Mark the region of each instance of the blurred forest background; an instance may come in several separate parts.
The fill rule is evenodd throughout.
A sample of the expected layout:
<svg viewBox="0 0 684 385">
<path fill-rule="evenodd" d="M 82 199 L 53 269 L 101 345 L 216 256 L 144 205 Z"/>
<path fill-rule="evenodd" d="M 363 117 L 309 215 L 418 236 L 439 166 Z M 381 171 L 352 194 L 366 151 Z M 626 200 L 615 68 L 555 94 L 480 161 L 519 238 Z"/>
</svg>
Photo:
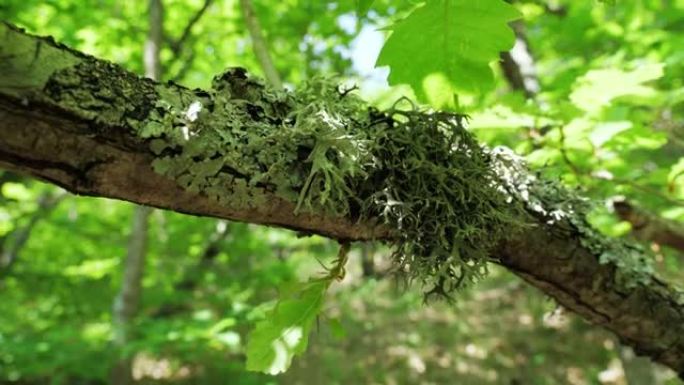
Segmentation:
<svg viewBox="0 0 684 385">
<path fill-rule="evenodd" d="M 117 367 L 131 368 L 136 384 L 441 384 L 480 385 L 613 384 L 617 385 L 682 384 L 671 372 L 638 358 L 609 334 L 582 321 L 507 272 L 493 266 L 489 279 L 458 295 L 454 303 L 424 303 L 420 286 L 406 288 L 392 277 L 387 250 L 378 244 L 354 245 L 345 281 L 333 286 L 306 352 L 286 374 L 273 377 L 244 371 L 246 334 L 277 298 L 278 288 L 322 272 L 319 260 L 328 264 L 335 257 L 337 244 L 319 237 L 300 237 L 288 231 L 134 207 L 126 202 L 72 196 L 54 187 L 0 169 L 0 384 L 107 384 Z M 518 43 L 495 64 L 496 86 L 478 95 L 461 94 L 458 109 L 472 116 L 471 128 L 487 145 L 507 145 L 526 157 L 529 163 L 580 189 L 596 203 L 591 222 L 610 236 L 636 238 L 653 252 L 656 269 L 671 282 L 682 282 L 684 272 L 684 0 L 638 0 L 613 2 L 554 0 L 521 0 L 513 2 L 525 17 L 513 24 Z M 93 55 L 118 63 L 131 71 L 193 87 L 208 87 L 214 74 L 236 65 L 291 87 L 312 76 L 338 74 L 343 83 L 359 85 L 362 97 L 379 106 L 388 106 L 411 89 L 386 85 L 387 70 L 372 68 L 387 34 L 381 29 L 411 11 L 420 1 L 390 0 L 365 1 L 271 0 L 177 0 L 127 1 L 105 0 L 2 0 L 0 18 Z M 159 46 L 156 69 L 145 68 L 145 53 L 150 44 Z M 121 309 L 121 297 L 140 296 L 139 306 Z M 438 108 L 440 103 L 428 86 L 428 99 Z M 133 265 L 137 258 L 143 268 L 139 280 Z"/>
</svg>

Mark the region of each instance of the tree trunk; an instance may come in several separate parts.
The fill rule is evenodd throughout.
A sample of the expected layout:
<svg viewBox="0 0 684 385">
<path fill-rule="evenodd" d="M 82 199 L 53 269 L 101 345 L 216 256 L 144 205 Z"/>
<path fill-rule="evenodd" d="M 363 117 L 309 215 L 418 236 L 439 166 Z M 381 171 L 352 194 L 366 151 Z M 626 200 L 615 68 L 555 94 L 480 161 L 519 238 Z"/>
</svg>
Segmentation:
<svg viewBox="0 0 684 385">
<path fill-rule="evenodd" d="M 152 212 L 151 208 L 143 206 L 135 206 L 127 255 L 124 266 L 123 278 L 120 291 L 114 301 L 112 318 L 113 318 L 114 347 L 121 355 L 123 350 L 130 342 L 134 333 L 133 321 L 137 314 L 142 293 L 142 281 L 147 249 L 149 218 Z M 144 63 L 146 76 L 154 80 L 159 80 L 161 76 L 160 50 L 163 39 L 163 7 L 162 0 L 149 0 L 149 32 L 144 49 Z M 133 355 L 122 355 L 114 365 L 111 375 L 112 384 L 123 385 L 128 385 L 133 383 L 132 371 Z"/>
<path fill-rule="evenodd" d="M 142 206 L 135 206 L 133 224 L 130 235 L 127 254 L 124 264 L 123 278 L 120 291 L 115 299 L 112 312 L 113 316 L 113 346 L 119 353 L 131 342 L 133 334 L 133 321 L 138 312 L 142 289 L 141 285 L 144 269 L 147 248 L 148 220 L 152 209 Z M 121 357 L 114 366 L 111 373 L 111 384 L 126 385 L 133 383 L 132 370 L 132 355 L 127 355 Z"/>
<path fill-rule="evenodd" d="M 0 167 L 27 174 L 59 185 L 75 193 L 121 199 L 181 212 L 261 224 L 273 225 L 326 236 L 345 241 L 395 238 L 395 232 L 371 219 L 360 221 L 354 218 L 331 215 L 324 210 L 295 214 L 296 202 L 283 198 L 264 186 L 248 184 L 249 177 L 232 170 L 230 180 L 241 188 L 229 191 L 223 204 L 207 195 L 180 188 L 175 181 L 154 172 L 151 165 L 156 156 L 139 134 L 141 125 L 156 122 L 152 110 L 164 104 L 163 100 L 199 101 L 204 105 L 212 105 L 212 92 L 190 90 L 175 84 L 161 84 L 135 76 L 115 65 L 89 57 L 45 39 L 31 36 L 7 24 L 0 26 L 0 134 Z M 512 235 L 491 253 L 494 259 L 589 321 L 615 332 L 622 342 L 632 346 L 638 354 L 644 354 L 684 375 L 684 295 L 648 272 L 639 272 L 646 278 L 627 286 L 620 283 L 624 269 L 617 261 L 604 258 L 619 249 L 612 241 L 579 231 L 565 219 L 549 224 L 545 218 L 539 218 L 526 232 Z M 220 80 L 229 86 L 235 110 L 248 111 L 240 116 L 249 116 L 250 101 L 258 100 L 262 107 L 270 103 L 260 87 L 245 77 L 244 71 L 234 70 L 221 75 Z M 258 206 L 240 205 L 238 199 L 244 199 L 245 191 L 263 198 Z M 207 124 L 236 124 L 219 116 L 212 116 L 210 110 Z M 604 245 L 598 248 L 594 246 L 597 239 Z M 284 108 L 275 102 L 272 108 Z"/>
</svg>

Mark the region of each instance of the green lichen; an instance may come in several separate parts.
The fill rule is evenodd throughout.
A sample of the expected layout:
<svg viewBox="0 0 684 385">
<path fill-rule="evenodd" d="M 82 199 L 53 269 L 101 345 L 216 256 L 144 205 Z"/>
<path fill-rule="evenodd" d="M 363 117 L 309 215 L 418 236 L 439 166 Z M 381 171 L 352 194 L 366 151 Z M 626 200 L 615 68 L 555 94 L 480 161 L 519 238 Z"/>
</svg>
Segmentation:
<svg viewBox="0 0 684 385">
<path fill-rule="evenodd" d="M 195 92 L 195 97 L 183 98 L 168 90 L 158 93 L 162 96 L 152 110 L 145 125 L 137 128 L 139 136 L 146 139 L 157 156 L 153 164 L 156 171 L 176 180 L 185 189 L 208 196 L 226 206 L 258 209 L 271 194 L 294 203 L 295 213 L 324 211 L 328 214 L 359 220 L 378 218 L 398 235 L 392 242 L 397 270 L 410 280 L 417 280 L 428 288 L 428 293 L 444 296 L 485 276 L 493 249 L 504 239 L 526 227 L 531 215 L 547 221 L 563 221 L 601 261 L 619 266 L 618 278 L 628 284 L 640 282 L 650 275 L 638 254 L 605 239 L 584 222 L 584 202 L 563 188 L 530 174 L 520 162 L 502 153 L 485 148 L 464 128 L 466 117 L 458 114 L 420 110 L 405 99 L 386 112 L 369 109 L 366 104 L 347 90 L 340 89 L 335 80 L 313 79 L 292 92 L 273 90 L 241 69 L 232 69 L 214 79 L 212 90 Z"/>
<path fill-rule="evenodd" d="M 466 117 L 456 114 L 420 111 L 410 103 L 403 110 L 399 104 L 374 120 L 372 128 L 374 163 L 370 178 L 373 191 L 369 191 L 362 212 L 381 216 L 387 224 L 397 229 L 400 237 L 395 243 L 394 260 L 410 278 L 415 278 L 432 288 L 427 293 L 443 296 L 485 276 L 492 249 L 504 238 L 513 234 L 522 227 L 522 206 L 508 201 L 493 167 L 494 158 L 464 127 Z"/>
<path fill-rule="evenodd" d="M 621 239 L 607 237 L 591 226 L 586 219 L 594 207 L 594 203 L 577 192 L 566 187 L 559 181 L 555 181 L 529 171 L 523 161 L 509 150 L 500 148 L 494 150 L 497 160 L 495 167 L 510 196 L 524 203 L 528 212 L 542 222 L 554 226 L 555 231 L 562 232 L 557 236 L 568 239 L 577 239 L 581 245 L 592 253 L 601 264 L 615 266 L 615 283 L 618 287 L 629 289 L 641 284 L 648 284 L 652 279 L 654 272 L 651 260 L 643 249 L 639 246 Z"/>
<path fill-rule="evenodd" d="M 337 89 L 322 81 L 313 80 L 294 92 L 285 92 L 272 90 L 240 69 L 233 69 L 214 79 L 213 88 L 207 95 L 199 95 L 195 100 L 181 100 L 167 91 L 167 96 L 161 95 L 144 126 L 138 128 L 138 136 L 149 140 L 151 149 L 159 157 L 152 163 L 156 171 L 174 179 L 183 187 L 193 192 L 202 192 L 224 204 L 239 208 L 259 208 L 268 192 L 296 203 L 297 212 L 323 209 L 334 215 L 349 215 L 349 198 L 353 193 L 348 184 L 348 179 L 363 175 L 365 165 L 372 157 L 364 150 L 368 135 L 353 134 L 348 128 L 358 124 L 352 119 L 364 119 L 361 100 L 350 97 L 341 98 Z"/>
<path fill-rule="evenodd" d="M 493 157 L 464 128 L 465 117 L 454 114 L 420 111 L 411 104 L 398 105 L 386 112 L 369 110 L 365 103 L 348 91 L 338 88 L 336 80 L 313 79 L 292 92 L 274 91 L 237 68 L 215 78 L 210 93 L 193 101 L 171 102 L 162 97 L 153 110 L 147 123 L 137 134 L 149 141 L 152 150 L 158 157 L 153 164 L 156 171 L 172 178 L 189 191 L 205 194 L 226 205 L 257 208 L 264 203 L 258 192 L 274 194 L 296 204 L 295 213 L 325 211 L 329 214 L 359 219 L 378 218 L 397 231 L 393 256 L 399 271 L 431 288 L 430 293 L 445 295 L 484 276 L 491 249 L 502 239 L 520 227 L 522 207 L 508 202 L 492 168 Z"/>
<path fill-rule="evenodd" d="M 14 94 L 20 96 L 26 92 L 32 92 L 43 87 L 46 81 L 57 71 L 76 65 L 81 59 L 58 45 L 50 38 L 40 38 L 28 35 L 21 30 L 6 23 L 0 23 L 0 86 L 4 93 Z"/>
</svg>

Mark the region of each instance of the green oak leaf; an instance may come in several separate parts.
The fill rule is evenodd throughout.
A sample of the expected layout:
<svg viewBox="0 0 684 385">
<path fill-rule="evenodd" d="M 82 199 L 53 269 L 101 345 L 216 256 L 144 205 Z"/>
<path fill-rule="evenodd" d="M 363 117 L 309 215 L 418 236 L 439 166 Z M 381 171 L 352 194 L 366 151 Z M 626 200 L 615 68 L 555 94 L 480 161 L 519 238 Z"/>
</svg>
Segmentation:
<svg viewBox="0 0 684 385">
<path fill-rule="evenodd" d="M 332 279 L 325 278 L 304 283 L 299 287 L 288 291 L 272 311 L 267 314 L 265 319 L 259 322 L 250 334 L 246 352 L 247 358 L 246 369 L 252 371 L 256 371 L 274 375 L 285 371 L 290 365 L 293 357 L 304 352 L 308 343 L 308 336 L 316 318 L 321 311 L 324 295 Z"/>
<path fill-rule="evenodd" d="M 367 14 L 371 7 L 374 2 L 374 0 L 356 0 L 356 12 L 358 16 L 364 16 Z"/>
<path fill-rule="evenodd" d="M 513 6 L 501 0 L 429 0 L 426 4 L 413 11 L 409 16 L 390 27 L 392 33 L 384 45 L 375 66 L 390 66 L 389 84 L 409 84 L 413 88 L 418 98 L 431 103 L 437 107 L 453 99 L 453 95 L 457 90 L 474 93 L 489 89 L 493 84 L 493 75 L 489 64 L 499 58 L 500 52 L 510 50 L 515 42 L 515 36 L 508 23 L 522 16 Z"/>
</svg>

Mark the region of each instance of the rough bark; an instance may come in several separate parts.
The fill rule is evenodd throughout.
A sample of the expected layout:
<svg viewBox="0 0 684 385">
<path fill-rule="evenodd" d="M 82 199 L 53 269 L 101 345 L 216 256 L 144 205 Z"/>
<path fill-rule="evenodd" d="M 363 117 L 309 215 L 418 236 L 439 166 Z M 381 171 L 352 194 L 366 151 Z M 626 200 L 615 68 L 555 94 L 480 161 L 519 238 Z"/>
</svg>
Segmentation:
<svg viewBox="0 0 684 385">
<path fill-rule="evenodd" d="M 557 300 L 561 304 L 592 323 L 610 330 L 615 333 L 623 344 L 633 347 L 637 354 L 648 356 L 682 374 L 684 361 L 684 296 L 654 276 L 649 285 L 639 285 L 630 289 L 621 288 L 615 281 L 616 267 L 609 264 L 600 264 L 594 254 L 582 245 L 582 240 L 571 232 L 546 225 L 540 225 L 527 233 L 503 244 L 500 251 L 501 264 L 531 284 Z"/>
<path fill-rule="evenodd" d="M 294 204 L 256 186 L 251 188 L 268 197 L 267 203 L 255 208 L 237 208 L 182 189 L 173 181 L 156 174 L 150 166 L 154 157 L 146 143 L 135 135 L 134 125 L 146 120 L 160 94 L 173 94 L 191 100 L 206 97 L 206 92 L 189 90 L 174 84 L 158 84 L 135 76 L 116 66 L 88 57 L 44 39 L 32 37 L 8 25 L 2 25 L 0 32 L 0 154 L 0 166 L 57 184 L 75 193 L 121 199 L 186 213 L 283 227 L 344 240 L 389 239 L 393 231 L 368 221 L 358 223 L 346 218 L 324 214 L 294 213 Z M 500 263 L 586 319 L 610 330 L 638 353 L 646 355 L 684 374 L 684 296 L 656 277 L 628 288 L 618 283 L 619 268 L 612 263 L 601 263 L 600 256 L 588 246 L 581 233 L 569 230 L 563 220 L 551 225 L 541 220 L 526 232 L 512 236 L 493 253 Z M 69 81 L 62 80 L 63 71 L 69 71 Z"/>
</svg>

